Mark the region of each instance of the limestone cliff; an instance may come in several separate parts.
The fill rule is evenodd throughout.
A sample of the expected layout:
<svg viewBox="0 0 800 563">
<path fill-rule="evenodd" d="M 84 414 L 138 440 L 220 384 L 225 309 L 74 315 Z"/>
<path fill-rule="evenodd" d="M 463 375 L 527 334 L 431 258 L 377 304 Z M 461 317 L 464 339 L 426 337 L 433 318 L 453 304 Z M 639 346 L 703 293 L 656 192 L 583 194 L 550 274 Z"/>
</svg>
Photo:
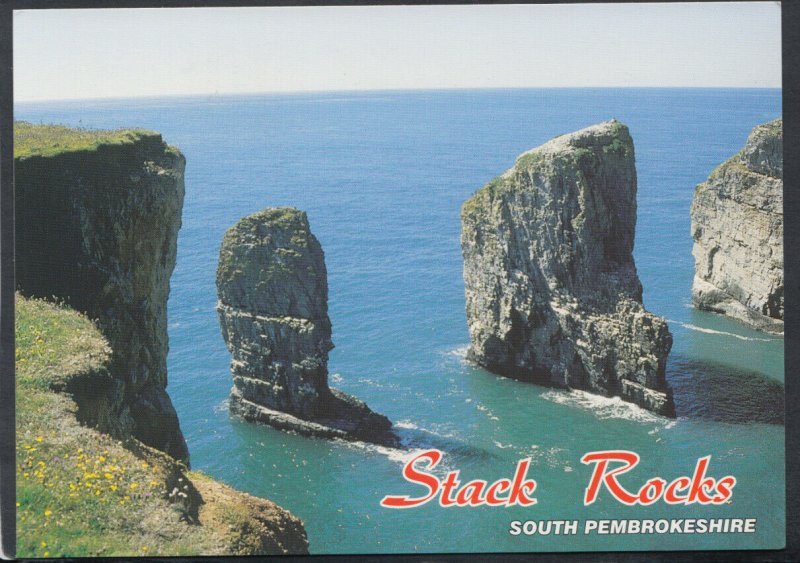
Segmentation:
<svg viewBox="0 0 800 563">
<path fill-rule="evenodd" d="M 632 256 L 636 218 L 636 175 L 633 143 L 626 126 L 612 120 L 560 137 L 521 155 L 513 167 L 481 189 L 463 204 L 461 213 L 467 321 L 471 340 L 469 358 L 492 371 L 514 378 L 616 396 L 661 414 L 674 415 L 674 405 L 665 380 L 665 363 L 673 341 L 665 320 L 646 311 L 642 305 L 642 289 Z"/>
<path fill-rule="evenodd" d="M 694 303 L 698 308 L 723 313 L 761 330 L 783 333 L 784 299 L 783 255 L 783 166 L 782 119 L 777 120 L 755 127 L 742 150 L 712 172 L 707 181 L 697 186 L 691 208 L 693 251 L 696 267 L 692 292 Z"/>
<path fill-rule="evenodd" d="M 17 123 L 15 129 L 16 249 L 16 285 L 24 295 L 58 298 L 95 320 L 114 351 L 111 369 L 112 376 L 101 385 L 84 390 L 91 396 L 78 416 L 85 422 L 119 437 L 130 435 L 181 460 L 188 460 L 188 452 L 175 411 L 165 390 L 167 383 L 167 304 L 170 277 L 175 264 L 177 232 L 180 227 L 184 192 L 184 156 L 176 149 L 165 144 L 159 134 L 142 130 L 92 131 Z"/>
<path fill-rule="evenodd" d="M 243 418 L 310 435 L 356 439 L 388 444 L 396 443 L 389 419 L 371 411 L 364 403 L 355 398 L 328 387 L 327 354 L 333 348 L 328 310 L 327 271 L 321 246 L 310 230 L 306 213 L 290 208 L 270 208 L 243 218 L 226 232 L 221 247 L 217 273 L 218 309 L 222 334 L 232 355 L 231 369 L 234 382 L 230 399 L 230 410 Z"/>
</svg>

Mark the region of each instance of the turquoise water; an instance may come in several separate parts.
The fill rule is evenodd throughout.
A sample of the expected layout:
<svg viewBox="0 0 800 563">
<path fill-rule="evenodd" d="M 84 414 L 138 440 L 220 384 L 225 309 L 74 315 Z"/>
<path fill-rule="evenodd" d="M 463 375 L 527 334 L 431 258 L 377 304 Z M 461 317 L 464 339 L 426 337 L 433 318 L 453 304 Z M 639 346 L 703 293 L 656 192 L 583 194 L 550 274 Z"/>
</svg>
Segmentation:
<svg viewBox="0 0 800 563">
<path fill-rule="evenodd" d="M 185 208 L 169 307 L 169 389 L 189 445 L 193 466 L 247 492 L 272 499 L 304 519 L 313 553 L 445 552 L 613 549 L 774 548 L 784 543 L 783 341 L 689 307 L 693 265 L 688 213 L 694 186 L 742 146 L 751 128 L 782 113 L 779 90 L 558 90 L 540 90 L 345 93 L 125 100 L 18 105 L 15 118 L 92 127 L 138 126 L 158 130 L 187 155 Z M 459 206 L 474 190 L 512 165 L 516 155 L 553 137 L 614 116 L 628 125 L 635 142 L 639 185 L 635 256 L 648 309 L 669 319 L 675 342 L 667 373 L 676 395 L 678 420 L 660 418 L 618 400 L 554 390 L 501 378 L 464 362 L 467 343 L 459 237 Z M 532 457 L 531 476 L 538 480 L 538 504 L 527 508 L 443 508 L 433 505 L 398 512 L 378 506 L 384 494 L 418 494 L 420 489 L 401 478 L 402 465 L 409 452 L 305 438 L 230 419 L 225 403 L 231 384 L 228 353 L 221 338 L 215 311 L 214 275 L 221 234 L 238 219 L 263 207 L 281 205 L 303 208 L 326 252 L 335 347 L 330 358 L 331 384 L 357 396 L 394 421 L 409 449 L 437 447 L 445 453 L 442 469 L 461 469 L 461 480 L 510 477 L 519 458 Z M 621 482 L 635 488 L 656 474 L 668 480 L 692 473 L 696 459 L 711 454 L 711 476 L 735 475 L 738 480 L 730 505 L 624 507 L 605 493 L 589 508 L 581 503 L 592 470 L 578 461 L 587 451 L 624 448 L 641 454 L 641 464 Z M 511 520 L 686 517 L 757 517 L 757 534 L 617 536 L 510 536 L 507 531 Z"/>
</svg>

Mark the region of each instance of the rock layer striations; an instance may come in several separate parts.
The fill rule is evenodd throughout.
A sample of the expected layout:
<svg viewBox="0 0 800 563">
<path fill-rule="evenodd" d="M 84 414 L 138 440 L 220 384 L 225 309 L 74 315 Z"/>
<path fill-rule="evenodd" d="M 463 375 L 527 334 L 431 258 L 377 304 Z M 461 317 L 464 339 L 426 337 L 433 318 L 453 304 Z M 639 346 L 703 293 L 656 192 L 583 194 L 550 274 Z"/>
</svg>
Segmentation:
<svg viewBox="0 0 800 563">
<path fill-rule="evenodd" d="M 461 211 L 467 321 L 471 340 L 468 358 L 494 372 L 517 379 L 584 390 L 608 396 L 616 396 L 661 414 L 674 415 L 674 406 L 665 379 L 665 363 L 673 341 L 665 320 L 646 311 L 642 304 L 642 289 L 632 256 L 636 218 L 636 177 L 633 142 L 626 127 L 615 120 L 564 135 L 521 155 L 513 167 L 481 189 L 465 202 Z"/>
<path fill-rule="evenodd" d="M 20 122 L 15 125 L 16 245 L 16 283 L 22 294 L 63 300 L 95 321 L 114 351 L 108 385 L 87 389 L 93 408 L 79 411 L 82 421 L 117 436 L 131 435 L 181 460 L 188 460 L 188 452 L 173 405 L 165 390 L 167 383 L 167 303 L 170 277 L 174 268 L 184 194 L 184 155 L 164 143 L 160 134 L 140 130 L 102 131 L 77 130 L 56 126 L 39 126 Z"/>
<path fill-rule="evenodd" d="M 726 314 L 761 330 L 783 333 L 784 302 L 783 247 L 783 164 L 782 119 L 755 127 L 742 150 L 712 172 L 707 181 L 697 186 L 691 208 L 693 251 L 696 266 L 692 292 L 694 303 L 698 308 Z"/>
<path fill-rule="evenodd" d="M 360 400 L 328 387 L 327 353 L 333 348 L 328 307 L 327 274 L 322 247 L 310 230 L 306 213 L 290 208 L 270 208 L 243 218 L 226 232 L 221 247 L 217 272 L 218 310 L 222 334 L 232 355 L 231 369 L 234 382 L 230 399 L 230 410 L 248 420 L 266 423 L 278 428 L 315 436 L 363 440 L 394 445 L 396 441 L 387 418 L 372 411 Z"/>
</svg>

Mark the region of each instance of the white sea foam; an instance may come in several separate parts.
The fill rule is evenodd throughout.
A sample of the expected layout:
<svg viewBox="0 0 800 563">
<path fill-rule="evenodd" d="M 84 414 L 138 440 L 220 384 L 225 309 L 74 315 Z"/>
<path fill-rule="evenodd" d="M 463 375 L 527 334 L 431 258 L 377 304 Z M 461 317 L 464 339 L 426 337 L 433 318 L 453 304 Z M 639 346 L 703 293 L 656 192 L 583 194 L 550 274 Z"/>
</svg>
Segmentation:
<svg viewBox="0 0 800 563">
<path fill-rule="evenodd" d="M 352 441 L 337 439 L 332 440 L 345 447 L 385 456 L 391 461 L 403 465 L 420 454 L 429 450 L 428 448 L 395 448 L 359 441 Z M 447 456 L 443 456 L 442 460 L 433 470 L 427 469 L 426 471 L 441 476 L 451 469 L 447 462 Z"/>
<path fill-rule="evenodd" d="M 406 420 L 402 420 L 395 423 L 394 426 L 398 428 L 411 429 L 415 430 L 419 430 L 419 427 L 414 423 L 410 421 Z"/>
<path fill-rule="evenodd" d="M 408 420 L 403 420 L 394 423 L 394 427 L 401 429 L 410 430 L 444 439 L 458 439 L 458 437 L 455 433 L 449 432 L 445 433 L 436 431 L 421 427 L 412 421 Z"/>
<path fill-rule="evenodd" d="M 341 383 L 343 380 L 342 376 L 338 373 L 331 373 L 330 376 L 331 381 L 335 383 Z"/>
<path fill-rule="evenodd" d="M 576 407 L 591 411 L 600 419 L 623 419 L 648 424 L 655 424 L 664 427 L 675 422 L 655 414 L 629 402 L 623 400 L 619 397 L 606 397 L 578 390 L 565 391 L 561 390 L 551 390 L 541 394 L 542 398 L 564 406 Z"/>
<path fill-rule="evenodd" d="M 369 378 L 360 378 L 356 381 L 359 383 L 367 385 L 371 387 L 391 389 L 397 390 L 401 388 L 399 385 L 394 383 L 377 381 L 377 380 Z"/>
<path fill-rule="evenodd" d="M 453 349 L 446 352 L 447 355 L 456 357 L 462 359 L 466 359 L 469 347 L 468 345 L 464 345 Z"/>
<path fill-rule="evenodd" d="M 229 407 L 229 399 L 227 398 L 220 403 L 212 407 L 213 412 L 215 413 L 219 413 L 228 411 Z"/>
<path fill-rule="evenodd" d="M 668 319 L 666 322 L 676 324 L 684 328 L 698 332 L 733 337 L 745 341 L 770 342 L 775 339 L 770 338 L 748 337 L 729 332 L 716 330 L 678 321 Z"/>
<path fill-rule="evenodd" d="M 513 444 L 504 444 L 500 442 L 495 440 L 493 442 L 495 446 L 501 449 L 507 449 L 513 447 Z"/>
<path fill-rule="evenodd" d="M 530 458 L 535 465 L 540 465 L 549 467 L 554 469 L 559 468 L 569 467 L 567 460 L 561 458 L 561 454 L 566 451 L 562 448 L 554 447 L 543 449 L 536 445 L 532 445 L 530 451 L 520 450 L 520 456 Z"/>
</svg>

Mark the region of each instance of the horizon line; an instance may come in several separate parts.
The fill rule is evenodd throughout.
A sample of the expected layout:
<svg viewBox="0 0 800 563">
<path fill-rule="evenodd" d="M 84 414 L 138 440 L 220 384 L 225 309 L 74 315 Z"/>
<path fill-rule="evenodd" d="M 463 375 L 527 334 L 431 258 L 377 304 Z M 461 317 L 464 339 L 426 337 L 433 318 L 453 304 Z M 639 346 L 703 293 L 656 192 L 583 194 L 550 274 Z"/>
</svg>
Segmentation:
<svg viewBox="0 0 800 563">
<path fill-rule="evenodd" d="M 500 91 L 533 90 L 657 90 L 775 90 L 782 91 L 782 86 L 644 86 L 606 86 L 540 86 L 450 87 L 394 88 L 354 89 L 338 89 L 324 90 L 320 89 L 300 90 L 273 90 L 230 92 L 218 92 L 178 93 L 83 97 L 27 99 L 14 99 L 13 104 L 25 104 L 67 102 L 104 101 L 171 98 L 208 98 L 270 96 L 313 94 L 332 94 L 343 93 L 358 94 L 369 93 L 467 91 Z"/>
</svg>

